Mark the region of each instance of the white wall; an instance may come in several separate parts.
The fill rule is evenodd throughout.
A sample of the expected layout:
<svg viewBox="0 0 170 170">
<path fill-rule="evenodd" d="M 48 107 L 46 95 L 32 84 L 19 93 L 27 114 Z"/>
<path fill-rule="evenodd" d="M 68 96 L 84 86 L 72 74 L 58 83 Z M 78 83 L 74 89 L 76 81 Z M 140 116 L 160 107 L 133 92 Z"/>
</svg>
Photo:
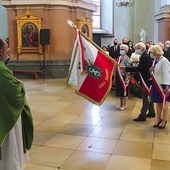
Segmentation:
<svg viewBox="0 0 170 170">
<path fill-rule="evenodd" d="M 106 0 L 108 1 L 104 0 L 101 0 L 101 28 L 105 30 L 110 34 L 113 34 L 113 0 Z"/>
<path fill-rule="evenodd" d="M 114 27 L 115 29 L 114 34 L 114 38 L 118 39 L 119 42 L 121 42 L 123 37 L 128 38 L 130 38 L 128 34 L 129 30 L 129 26 L 130 26 L 128 22 L 129 20 L 129 16 L 128 18 L 129 14 L 128 16 L 129 9 L 128 8 L 130 7 L 122 7 L 116 6 L 116 3 L 114 3 Z"/>
<path fill-rule="evenodd" d="M 156 45 L 158 42 L 158 21 L 155 21 L 155 17 L 154 19 L 154 37 L 153 41 Z M 161 1 L 159 0 L 155 0 L 155 14 L 158 14 L 160 10 L 161 5 Z"/>
<path fill-rule="evenodd" d="M 140 39 L 140 28 L 142 27 L 145 29 L 146 33 L 147 41 L 151 40 L 155 43 L 157 43 L 158 35 L 158 29 L 157 31 L 158 24 L 155 20 L 154 16 L 159 10 L 161 5 L 161 1 L 159 0 L 133 0 L 133 6 L 123 7 L 116 6 L 116 3 L 114 3 L 114 22 L 115 32 L 114 36 L 121 42 L 121 39 L 124 37 L 131 39 L 134 43 L 137 43 Z"/>
</svg>

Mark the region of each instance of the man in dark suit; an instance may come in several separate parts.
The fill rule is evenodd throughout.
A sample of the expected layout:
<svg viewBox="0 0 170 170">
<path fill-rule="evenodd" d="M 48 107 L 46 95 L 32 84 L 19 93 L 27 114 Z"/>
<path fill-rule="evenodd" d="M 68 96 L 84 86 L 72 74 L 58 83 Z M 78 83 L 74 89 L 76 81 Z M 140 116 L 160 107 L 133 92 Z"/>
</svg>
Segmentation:
<svg viewBox="0 0 170 170">
<path fill-rule="evenodd" d="M 140 55 L 141 56 L 140 59 L 139 63 L 137 67 L 126 67 L 122 66 L 121 69 L 125 69 L 127 73 L 128 72 L 140 72 L 143 79 L 147 86 L 148 87 L 150 86 L 150 82 L 147 80 L 150 80 L 150 72 L 149 70 L 152 65 L 152 59 L 148 53 L 147 55 L 146 48 L 146 47 L 144 43 L 140 42 L 136 44 L 135 49 L 136 53 Z M 143 104 L 140 113 L 138 117 L 133 120 L 136 121 L 146 121 L 146 117 L 155 117 L 155 115 L 154 106 L 152 102 L 148 101 L 148 96 L 147 92 L 146 92 L 143 87 L 143 96 L 142 94 Z M 149 110 L 148 114 L 146 114 L 148 110 Z"/>
<path fill-rule="evenodd" d="M 113 42 L 114 45 L 109 48 L 109 54 L 113 59 L 117 59 L 120 55 L 120 46 L 118 44 L 118 40 L 116 39 L 114 39 Z"/>
</svg>

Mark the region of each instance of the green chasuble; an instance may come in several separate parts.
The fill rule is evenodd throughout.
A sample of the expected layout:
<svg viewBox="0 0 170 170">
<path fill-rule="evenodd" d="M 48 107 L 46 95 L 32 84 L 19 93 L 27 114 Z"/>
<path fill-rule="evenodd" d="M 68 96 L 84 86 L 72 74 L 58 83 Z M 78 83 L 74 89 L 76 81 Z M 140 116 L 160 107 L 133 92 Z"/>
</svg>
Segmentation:
<svg viewBox="0 0 170 170">
<path fill-rule="evenodd" d="M 22 126 L 22 132 L 24 148 L 24 153 L 28 148 L 28 151 L 31 147 L 33 139 L 33 123 L 31 114 L 30 109 L 25 99 L 25 92 L 24 87 L 22 82 L 16 79 L 10 69 L 5 65 L 3 61 L 0 61 L 0 147 L 2 146 L 11 129 L 13 128 L 19 117 L 21 114 Z"/>
</svg>

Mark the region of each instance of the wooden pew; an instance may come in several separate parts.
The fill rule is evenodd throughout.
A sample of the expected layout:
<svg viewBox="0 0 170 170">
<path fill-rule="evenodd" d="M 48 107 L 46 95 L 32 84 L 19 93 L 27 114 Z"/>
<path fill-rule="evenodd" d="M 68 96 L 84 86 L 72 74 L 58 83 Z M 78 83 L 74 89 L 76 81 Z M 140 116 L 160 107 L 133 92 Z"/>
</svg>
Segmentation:
<svg viewBox="0 0 170 170">
<path fill-rule="evenodd" d="M 10 70 L 14 73 L 33 73 L 36 81 L 37 80 L 38 80 L 39 73 L 43 72 L 41 71 L 43 70 L 24 70 L 20 69 L 22 70 L 16 69 L 12 69 L 14 70 Z"/>
</svg>

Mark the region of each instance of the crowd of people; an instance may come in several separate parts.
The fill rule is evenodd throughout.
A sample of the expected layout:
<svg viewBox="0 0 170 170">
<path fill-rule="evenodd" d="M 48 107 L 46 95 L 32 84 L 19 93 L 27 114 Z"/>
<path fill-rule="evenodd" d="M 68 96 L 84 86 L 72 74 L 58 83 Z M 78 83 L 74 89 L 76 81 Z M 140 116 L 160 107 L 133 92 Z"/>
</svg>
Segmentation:
<svg viewBox="0 0 170 170">
<path fill-rule="evenodd" d="M 146 43 L 139 42 L 134 46 L 132 41 L 123 37 L 121 45 L 116 38 L 113 41 L 113 45 L 108 50 L 106 46 L 102 47 L 104 51 L 117 61 L 117 66 L 113 80 L 115 81 L 116 89 L 116 96 L 120 98 L 120 103 L 117 109 L 120 110 L 125 110 L 127 106 L 127 100 L 129 84 L 129 77 L 133 75 L 133 73 L 138 73 L 140 78 L 140 84 L 143 90 L 142 99 L 142 107 L 139 116 L 133 120 L 136 121 L 146 121 L 146 117 L 156 117 L 155 121 L 154 128 L 163 129 L 167 126 L 168 103 L 170 80 L 170 41 L 166 41 L 165 43 L 159 42 L 157 45 L 150 41 Z M 1 90 L 0 95 L 1 101 L 0 114 L 1 112 L 0 121 L 0 126 L 1 130 L 0 139 L 0 169 L 8 170 L 15 169 L 24 169 L 25 162 L 29 160 L 29 156 L 28 151 L 31 147 L 33 139 L 33 122 L 30 109 L 25 98 L 25 92 L 23 82 L 15 78 L 10 69 L 6 66 L 6 62 L 9 57 L 9 43 L 1 39 L 0 40 L 0 77 L 1 81 L 0 84 Z M 154 109 L 154 104 L 155 102 L 156 109 Z"/>
<path fill-rule="evenodd" d="M 113 46 L 109 47 L 107 51 L 110 56 L 117 61 L 118 64 L 115 72 L 113 80 L 115 84 L 115 92 L 116 96 L 120 98 L 120 104 L 117 108 L 118 110 L 122 110 L 126 109 L 127 105 L 126 99 L 127 100 L 129 85 L 129 79 L 136 73 L 138 73 L 140 82 L 140 86 L 142 87 L 142 107 L 140 113 L 138 117 L 133 120 L 136 121 L 146 121 L 146 117 L 155 117 L 156 114 L 155 124 L 152 127 L 161 129 L 165 128 L 167 123 L 168 103 L 170 80 L 170 41 L 168 40 L 163 43 L 161 42 L 155 44 L 151 41 L 144 43 L 141 41 L 134 45 L 132 41 L 127 39 L 128 38 L 123 38 L 120 44 L 117 39 L 113 39 Z M 153 107 L 155 102 L 155 108 Z"/>
</svg>

